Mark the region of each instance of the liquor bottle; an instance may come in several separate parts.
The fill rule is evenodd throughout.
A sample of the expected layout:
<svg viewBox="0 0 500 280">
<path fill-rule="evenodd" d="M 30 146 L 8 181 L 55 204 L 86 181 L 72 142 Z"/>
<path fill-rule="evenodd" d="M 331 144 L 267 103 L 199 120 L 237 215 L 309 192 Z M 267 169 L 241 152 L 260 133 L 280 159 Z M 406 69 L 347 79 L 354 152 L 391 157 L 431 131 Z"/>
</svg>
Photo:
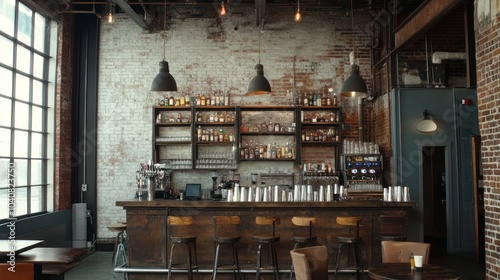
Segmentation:
<svg viewBox="0 0 500 280">
<path fill-rule="evenodd" d="M 211 101 L 212 101 L 210 93 L 208 93 L 206 97 L 206 106 L 211 106 Z"/>
<path fill-rule="evenodd" d="M 218 142 L 219 140 L 219 133 L 215 130 L 213 133 L 213 140 L 214 142 Z"/>
<path fill-rule="evenodd" d="M 229 137 L 229 133 L 227 132 L 225 132 L 223 136 L 223 141 L 225 142 L 229 142 L 230 141 Z"/>
<path fill-rule="evenodd" d="M 206 96 L 203 94 L 200 99 L 201 100 L 200 102 L 200 106 L 206 106 Z"/>
<path fill-rule="evenodd" d="M 197 133 L 197 141 L 200 141 L 198 142 L 202 141 L 202 131 L 201 126 L 198 126 Z"/>
<path fill-rule="evenodd" d="M 245 157 L 245 147 L 242 147 L 240 150 L 240 159 L 244 159 Z"/>
<path fill-rule="evenodd" d="M 201 98 L 199 94 L 197 94 L 195 98 L 196 102 L 196 106 L 201 106 Z"/>
<path fill-rule="evenodd" d="M 267 158 L 271 158 L 272 153 L 271 144 L 269 143 L 268 142 L 266 151 L 267 157 Z"/>
<path fill-rule="evenodd" d="M 332 112 L 330 112 L 330 117 L 329 121 L 333 123 L 334 121 L 335 123 L 335 114 Z"/>
<path fill-rule="evenodd" d="M 259 146 L 259 155 L 261 158 L 265 158 L 266 157 L 265 152 L 264 145 L 261 143 Z"/>
<path fill-rule="evenodd" d="M 201 113 L 200 112 L 196 112 L 196 120 L 197 122 L 201 122 L 202 120 Z"/>
<path fill-rule="evenodd" d="M 211 97 L 211 105 L 213 106 L 217 106 L 218 104 L 216 102 L 216 97 L 217 93 L 215 90 L 213 94 Z"/>
<path fill-rule="evenodd" d="M 253 140 L 250 140 L 249 156 L 250 159 L 254 159 L 255 155 L 254 147 L 253 144 Z"/>
<path fill-rule="evenodd" d="M 279 123 L 275 123 L 274 126 L 274 132 L 280 132 L 281 131 L 280 128 L 280 124 Z"/>
<path fill-rule="evenodd" d="M 231 118 L 229 113 L 226 111 L 225 118 L 225 122 L 229 123 L 230 121 L 231 123 Z"/>
<path fill-rule="evenodd" d="M 220 129 L 219 134 L 219 142 L 223 142 L 224 140 L 224 136 L 225 134 L 223 129 Z"/>
<path fill-rule="evenodd" d="M 175 122 L 175 120 L 173 114 L 170 114 L 169 121 L 171 123 Z"/>
<path fill-rule="evenodd" d="M 254 150 L 255 156 L 254 155 L 255 159 L 259 159 L 260 157 L 260 147 L 258 143 L 257 143 Z"/>
<path fill-rule="evenodd" d="M 173 96 L 171 96 L 170 95 L 169 100 L 168 102 L 169 106 L 174 106 L 175 104 L 175 100 Z"/>
<path fill-rule="evenodd" d="M 220 106 L 221 104 L 220 105 L 221 101 L 221 99 L 220 90 L 219 93 L 218 92 L 215 96 L 215 106 Z"/>
<path fill-rule="evenodd" d="M 333 101 L 332 99 L 333 106 L 337 106 L 338 104 L 338 99 L 336 93 L 334 93 L 333 96 Z"/>
<path fill-rule="evenodd" d="M 160 101 L 159 106 L 163 106 L 161 107 L 165 106 L 165 104 L 164 99 L 160 99 Z"/>
<path fill-rule="evenodd" d="M 229 106 L 230 104 L 230 94 L 228 91 L 224 96 L 224 104 L 225 106 Z"/>
<path fill-rule="evenodd" d="M 217 113 L 218 112 L 211 113 L 213 114 L 213 122 L 219 122 L 219 117 Z"/>
<path fill-rule="evenodd" d="M 180 97 L 179 100 L 180 100 L 179 104 L 180 102 L 180 106 L 185 106 L 185 98 L 184 97 Z"/>
<path fill-rule="evenodd" d="M 209 132 L 209 140 L 210 142 L 214 142 L 214 136 L 213 129 L 210 129 Z"/>
<path fill-rule="evenodd" d="M 180 106 L 180 101 L 179 97 L 176 97 L 175 100 L 175 105 L 173 106 L 178 106 L 176 107 Z"/>
<path fill-rule="evenodd" d="M 286 158 L 288 143 L 287 141 L 286 144 L 286 145 L 282 147 L 281 152 L 281 158 Z"/>
<path fill-rule="evenodd" d="M 274 144 L 271 148 L 271 158 L 275 159 L 277 154 L 276 149 L 276 143 L 274 143 Z"/>
<path fill-rule="evenodd" d="M 177 122 L 181 122 L 182 121 L 182 117 L 181 113 L 178 113 L 177 120 Z"/>
<path fill-rule="evenodd" d="M 211 112 L 209 115 L 209 122 L 212 123 L 214 122 L 214 112 Z"/>
<path fill-rule="evenodd" d="M 278 144 L 276 148 L 276 158 L 281 158 L 282 154 L 282 150 L 279 144 Z"/>
<path fill-rule="evenodd" d="M 331 88 L 328 89 L 327 105 L 328 106 L 334 105 L 333 104 L 332 95 L 333 89 Z"/>
<path fill-rule="evenodd" d="M 313 94 L 310 92 L 309 91 L 308 98 L 308 106 L 314 106 L 313 99 Z"/>
<path fill-rule="evenodd" d="M 302 104 L 303 106 L 307 106 L 310 104 L 308 104 L 309 102 L 306 94 L 305 91 L 302 95 Z"/>
<path fill-rule="evenodd" d="M 328 91 L 326 85 L 322 95 L 321 102 L 321 106 L 327 106 L 327 95 Z"/>
<path fill-rule="evenodd" d="M 190 99 L 190 95 L 188 94 L 186 94 L 184 98 L 185 100 L 184 99 L 185 106 L 190 106 L 191 101 Z"/>
</svg>

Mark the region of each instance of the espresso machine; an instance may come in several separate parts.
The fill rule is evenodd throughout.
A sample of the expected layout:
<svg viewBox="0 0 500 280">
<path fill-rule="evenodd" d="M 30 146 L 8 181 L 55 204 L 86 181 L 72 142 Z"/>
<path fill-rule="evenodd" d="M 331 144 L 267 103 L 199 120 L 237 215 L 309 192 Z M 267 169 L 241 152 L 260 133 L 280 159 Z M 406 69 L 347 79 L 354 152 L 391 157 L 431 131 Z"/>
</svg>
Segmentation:
<svg viewBox="0 0 500 280">
<path fill-rule="evenodd" d="M 344 183 L 347 188 L 349 199 L 375 200 L 379 200 L 383 198 L 383 190 L 381 178 L 383 169 L 382 154 L 346 154 L 341 156 L 342 168 Z"/>
</svg>

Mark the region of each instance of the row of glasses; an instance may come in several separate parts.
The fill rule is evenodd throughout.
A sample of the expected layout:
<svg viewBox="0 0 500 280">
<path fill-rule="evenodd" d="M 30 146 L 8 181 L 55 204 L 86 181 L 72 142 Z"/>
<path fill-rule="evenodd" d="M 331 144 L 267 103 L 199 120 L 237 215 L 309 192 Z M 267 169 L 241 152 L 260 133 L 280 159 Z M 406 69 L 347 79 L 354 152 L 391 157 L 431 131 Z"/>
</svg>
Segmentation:
<svg viewBox="0 0 500 280">
<path fill-rule="evenodd" d="M 353 140 L 345 139 L 343 142 L 343 150 L 345 154 L 379 154 L 379 148 L 378 144 L 370 142 L 355 141 Z"/>
<path fill-rule="evenodd" d="M 170 142 L 187 141 L 191 141 L 191 137 L 189 136 L 167 136 L 165 137 L 157 137 L 156 140 L 158 142 Z"/>
</svg>

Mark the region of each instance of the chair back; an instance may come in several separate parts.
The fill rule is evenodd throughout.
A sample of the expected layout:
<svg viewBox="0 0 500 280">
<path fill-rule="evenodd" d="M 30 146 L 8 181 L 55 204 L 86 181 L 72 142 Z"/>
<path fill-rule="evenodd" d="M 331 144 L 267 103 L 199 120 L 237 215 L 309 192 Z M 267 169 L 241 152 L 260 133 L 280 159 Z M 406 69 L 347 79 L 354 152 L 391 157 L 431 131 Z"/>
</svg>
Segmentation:
<svg viewBox="0 0 500 280">
<path fill-rule="evenodd" d="M 278 217 L 271 217 L 261 216 L 257 216 L 255 219 L 255 223 L 258 225 L 272 225 L 272 237 L 275 237 L 275 228 L 278 223 L 279 226 L 280 222 L 280 218 Z"/>
<path fill-rule="evenodd" d="M 382 263 L 392 263 L 399 262 L 410 263 L 410 255 L 419 255 L 423 256 L 423 263 L 428 264 L 429 259 L 430 247 L 429 243 L 414 242 L 406 241 L 381 241 L 382 253 Z"/>
<path fill-rule="evenodd" d="M 296 226 L 303 227 L 308 226 L 309 228 L 309 238 L 312 238 L 312 226 L 317 224 L 317 218 L 315 217 L 302 217 L 294 216 L 292 219 L 292 224 Z"/>
<path fill-rule="evenodd" d="M 346 217 L 340 216 L 336 218 L 336 223 L 340 225 L 343 225 L 348 227 L 348 234 L 352 234 L 352 231 L 355 230 L 356 238 L 359 239 L 359 230 L 361 218 L 357 217 Z"/>
<path fill-rule="evenodd" d="M 33 263 L 22 263 L 16 262 L 15 267 L 15 272 L 10 271 L 11 265 L 8 263 L 0 263 L 0 279 L 6 279 L 4 280 L 12 279 L 33 280 L 34 278 L 34 267 Z"/>
<path fill-rule="evenodd" d="M 296 280 L 328 280 L 328 254 L 326 246 L 314 246 L 312 247 L 308 247 L 291 250 L 290 252 L 294 268 Z"/>
<path fill-rule="evenodd" d="M 240 224 L 240 220 L 239 216 L 213 216 L 212 221 L 213 219 L 213 226 L 214 232 L 213 230 L 214 238 L 215 238 L 220 235 L 221 232 L 224 236 L 235 236 L 239 235 L 238 230 L 236 226 Z"/>
</svg>

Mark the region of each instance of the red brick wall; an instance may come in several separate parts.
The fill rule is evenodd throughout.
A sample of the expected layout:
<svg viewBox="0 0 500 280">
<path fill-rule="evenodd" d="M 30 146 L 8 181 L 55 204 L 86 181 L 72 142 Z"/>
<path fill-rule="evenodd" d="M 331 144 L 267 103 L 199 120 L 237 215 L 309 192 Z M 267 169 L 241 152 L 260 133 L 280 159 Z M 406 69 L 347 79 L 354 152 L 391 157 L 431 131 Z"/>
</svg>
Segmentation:
<svg viewBox="0 0 500 280">
<path fill-rule="evenodd" d="M 55 125 L 54 186 L 54 211 L 58 210 L 71 209 L 71 128 L 72 104 L 71 100 L 72 96 L 72 78 L 73 56 L 72 50 L 73 38 L 73 17 L 70 15 L 65 15 L 59 23 L 58 37 L 57 78 L 55 105 Z"/>
<path fill-rule="evenodd" d="M 476 6 L 475 34 L 476 38 L 477 76 L 478 107 L 479 121 L 482 143 L 483 172 L 484 178 L 485 229 L 486 269 L 486 279 L 500 279 L 500 265 L 498 261 L 500 250 L 500 218 L 498 214 L 500 210 L 500 170 L 499 166 L 500 158 L 500 151 L 498 147 L 500 143 L 500 133 L 499 126 L 500 112 L 499 108 L 500 96 L 500 7 L 497 1 L 495 8 L 493 0 L 489 8 L 483 3 Z"/>
</svg>

